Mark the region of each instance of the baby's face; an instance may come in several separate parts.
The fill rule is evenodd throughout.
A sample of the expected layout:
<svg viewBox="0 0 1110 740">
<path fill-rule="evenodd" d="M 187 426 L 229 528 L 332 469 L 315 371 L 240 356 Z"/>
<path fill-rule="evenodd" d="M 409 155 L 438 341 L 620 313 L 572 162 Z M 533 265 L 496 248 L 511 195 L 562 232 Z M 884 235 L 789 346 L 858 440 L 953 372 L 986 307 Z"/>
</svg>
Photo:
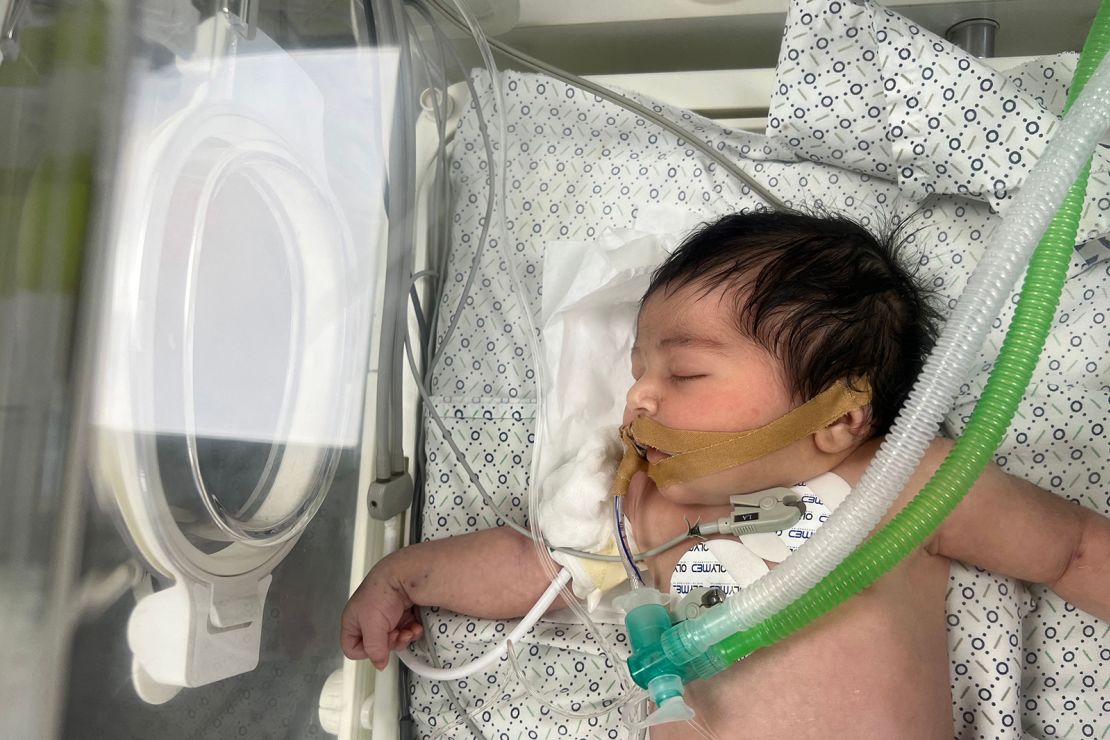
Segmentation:
<svg viewBox="0 0 1110 740">
<path fill-rule="evenodd" d="M 797 406 L 784 381 L 782 366 L 771 354 L 736 330 L 732 317 L 733 304 L 719 289 L 702 296 L 700 288 L 688 286 L 667 295 L 660 291 L 649 298 L 640 312 L 631 360 L 634 381 L 627 394 L 623 424 L 643 415 L 673 429 L 695 431 L 744 431 L 765 425 Z M 729 495 L 796 483 L 791 462 L 800 451 L 796 443 L 765 457 L 724 471 L 659 489 L 666 498 L 682 504 L 727 504 Z M 653 464 L 668 456 L 667 451 L 648 447 L 647 460 Z"/>
</svg>

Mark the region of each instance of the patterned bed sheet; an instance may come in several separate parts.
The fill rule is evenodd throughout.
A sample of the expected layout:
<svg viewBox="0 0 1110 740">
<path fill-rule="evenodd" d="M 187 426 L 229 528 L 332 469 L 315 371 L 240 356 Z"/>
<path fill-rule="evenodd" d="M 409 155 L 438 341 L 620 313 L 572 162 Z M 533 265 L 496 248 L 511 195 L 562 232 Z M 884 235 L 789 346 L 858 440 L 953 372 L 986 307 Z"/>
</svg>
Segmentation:
<svg viewBox="0 0 1110 740">
<path fill-rule="evenodd" d="M 923 269 L 950 304 L 959 294 L 1011 195 L 1056 125 L 1075 57 L 1051 58 L 999 75 L 897 16 L 869 4 L 799 1 L 791 4 L 768 137 L 725 129 L 699 116 L 642 99 L 715 147 L 788 202 L 844 210 L 866 223 L 914 213 Z M 550 78 L 506 72 L 502 79 L 506 103 L 509 218 L 506 230 L 534 316 L 541 312 L 542 254 L 556 242 L 594 238 L 609 230 L 634 228 L 649 209 L 676 208 L 704 219 L 760 203 L 749 191 L 678 138 L 606 101 Z M 1046 590 L 955 564 L 950 577 L 947 610 L 955 734 L 958 738 L 1105 737 L 1110 730 L 1110 625 L 1087 616 Z M 447 317 L 461 299 L 468 271 L 479 273 L 432 384 L 436 407 L 488 490 L 517 522 L 524 523 L 535 411 L 535 376 L 521 312 L 498 247 L 477 251 L 486 194 L 484 151 L 472 101 L 459 126 L 450 172 L 456 196 L 452 227 L 453 252 L 440 314 Z M 1110 169 L 1105 147 L 1096 157 L 1077 249 L 1052 335 L 1015 422 L 996 457 L 1000 465 L 1082 505 L 1110 514 L 1107 486 L 1107 314 L 1110 310 Z M 618 670 L 600 651 L 597 637 L 578 624 L 543 621 L 519 645 L 522 666 L 535 690 L 568 713 L 602 713 L 621 697 Z M 528 696 L 503 659 L 490 671 L 451 685 L 458 700 L 487 738 L 547 737 L 611 738 L 628 736 L 620 708 L 592 718 L 563 716 Z M 432 539 L 494 526 L 499 521 L 469 484 L 434 423 L 427 423 L 424 537 Z M 479 656 L 511 629 L 511 624 L 431 610 L 425 620 L 442 663 L 454 666 Z M 423 737 L 471 737 L 472 731 L 455 710 L 443 685 L 414 676 L 409 689 L 410 710 Z M 949 431 L 959 434 L 991 368 L 1010 316 L 1004 313 L 982 352 L 980 371 L 967 381 L 948 420 Z M 488 76 L 475 74 L 481 105 L 493 122 Z M 960 146 L 950 146 L 930 121 L 941 119 L 950 139 L 959 130 Z M 604 638 L 624 649 L 621 630 L 602 624 Z"/>
</svg>

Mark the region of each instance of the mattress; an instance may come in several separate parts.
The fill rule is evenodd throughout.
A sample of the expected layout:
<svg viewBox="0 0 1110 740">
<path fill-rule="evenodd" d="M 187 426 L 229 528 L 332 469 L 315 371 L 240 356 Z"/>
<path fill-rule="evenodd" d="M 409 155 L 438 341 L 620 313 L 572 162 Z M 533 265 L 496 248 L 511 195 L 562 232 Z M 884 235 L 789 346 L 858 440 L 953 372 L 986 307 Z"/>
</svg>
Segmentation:
<svg viewBox="0 0 1110 740">
<path fill-rule="evenodd" d="M 869 5 L 796 2 L 791 8 L 767 137 L 726 129 L 694 114 L 642 99 L 730 158 L 787 202 L 845 210 L 865 222 L 914 213 L 922 269 L 949 306 L 959 294 L 1010 197 L 1054 129 L 1075 57 L 1045 59 L 1001 76 L 892 14 Z M 561 243 L 657 226 L 661 213 L 706 218 L 761 203 L 742 185 L 677 138 L 638 116 L 557 80 L 537 75 L 505 73 L 506 139 L 500 150 L 508 169 L 507 237 L 532 314 L 541 314 L 543 254 Z M 433 400 L 455 440 L 509 517 L 524 525 L 536 411 L 535 369 L 522 313 L 499 247 L 478 251 L 488 183 L 476 107 L 495 121 L 488 75 L 474 74 L 479 95 L 461 119 L 450 174 L 455 193 L 451 258 L 440 312 L 446 319 L 462 299 L 465 307 L 433 378 Z M 1110 704 L 1103 698 L 1110 681 L 1110 626 L 1079 612 L 1048 591 L 957 564 L 952 567 L 947 606 L 953 711 L 958 738 L 1099 737 L 1110 725 Z M 1106 410 L 1108 391 L 1106 314 L 1110 308 L 1109 170 L 1105 148 L 1096 157 L 1080 235 L 1056 325 L 1017 418 L 998 453 L 997 464 L 1075 502 L 1108 513 Z M 568 713 L 602 712 L 621 697 L 619 670 L 599 649 L 598 638 L 578 623 L 543 621 L 518 646 L 532 687 Z M 591 718 L 565 716 L 526 695 L 504 659 L 491 670 L 452 684 L 458 702 L 486 737 L 625 737 L 622 708 Z M 500 522 L 471 486 L 434 423 L 426 423 L 427 482 L 422 533 L 432 539 L 494 526 Z M 456 666 L 482 654 L 512 628 L 509 622 L 473 619 L 433 608 L 424 617 L 442 663 Z M 442 684 L 413 676 L 409 689 L 410 710 L 422 736 L 467 737 L 473 735 Z M 1009 316 L 1003 314 L 947 421 L 949 432 L 960 432 L 996 357 Z M 623 648 L 622 631 L 602 624 L 603 637 Z M 478 271 L 469 295 L 462 294 L 471 268 Z M 804 17 L 827 33 L 799 30 Z M 930 126 L 934 117 L 949 129 L 947 137 Z M 946 143 L 959 131 L 959 147 Z"/>
</svg>

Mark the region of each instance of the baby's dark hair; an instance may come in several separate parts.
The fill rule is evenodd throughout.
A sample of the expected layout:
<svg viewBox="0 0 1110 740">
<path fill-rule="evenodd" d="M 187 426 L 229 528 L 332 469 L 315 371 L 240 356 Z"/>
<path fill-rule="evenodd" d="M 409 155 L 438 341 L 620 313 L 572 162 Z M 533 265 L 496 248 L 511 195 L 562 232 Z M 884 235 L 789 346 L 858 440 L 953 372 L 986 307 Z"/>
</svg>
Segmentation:
<svg viewBox="0 0 1110 740">
<path fill-rule="evenodd" d="M 643 301 L 661 289 L 668 293 L 689 285 L 703 286 L 705 293 L 724 286 L 735 303 L 736 328 L 782 361 L 791 390 L 800 399 L 809 400 L 839 380 L 868 379 L 872 389 L 872 435 L 887 433 L 936 339 L 940 316 L 932 304 L 932 295 L 902 258 L 904 223 L 878 238 L 858 224 L 842 215 L 759 211 L 729 215 L 705 225 L 688 237 L 654 274 Z"/>
</svg>

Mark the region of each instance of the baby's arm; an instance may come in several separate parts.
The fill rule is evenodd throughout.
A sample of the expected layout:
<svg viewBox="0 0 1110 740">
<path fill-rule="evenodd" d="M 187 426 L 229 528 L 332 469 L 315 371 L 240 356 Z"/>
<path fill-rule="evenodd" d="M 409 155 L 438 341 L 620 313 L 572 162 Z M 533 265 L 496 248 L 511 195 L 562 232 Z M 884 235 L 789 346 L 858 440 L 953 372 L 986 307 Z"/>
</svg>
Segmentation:
<svg viewBox="0 0 1110 740">
<path fill-rule="evenodd" d="M 1024 480 L 1007 475 L 995 466 L 989 465 L 968 494 L 936 531 L 928 549 L 932 552 L 1026 581 L 1042 583 L 1079 608 L 1104 620 L 1110 620 L 1110 520 L 1096 512 L 1071 503 Z"/>
<path fill-rule="evenodd" d="M 379 670 L 385 666 L 390 651 L 403 649 L 424 632 L 415 615 L 414 606 L 439 606 L 476 617 L 507 618 L 523 615 L 539 598 L 550 581 L 531 540 L 505 526 L 464 535 L 420 543 L 397 551 L 376 564 L 349 600 L 341 617 L 341 643 L 344 654 L 351 659 L 369 659 Z M 564 604 L 558 598 L 552 610 Z"/>
</svg>

